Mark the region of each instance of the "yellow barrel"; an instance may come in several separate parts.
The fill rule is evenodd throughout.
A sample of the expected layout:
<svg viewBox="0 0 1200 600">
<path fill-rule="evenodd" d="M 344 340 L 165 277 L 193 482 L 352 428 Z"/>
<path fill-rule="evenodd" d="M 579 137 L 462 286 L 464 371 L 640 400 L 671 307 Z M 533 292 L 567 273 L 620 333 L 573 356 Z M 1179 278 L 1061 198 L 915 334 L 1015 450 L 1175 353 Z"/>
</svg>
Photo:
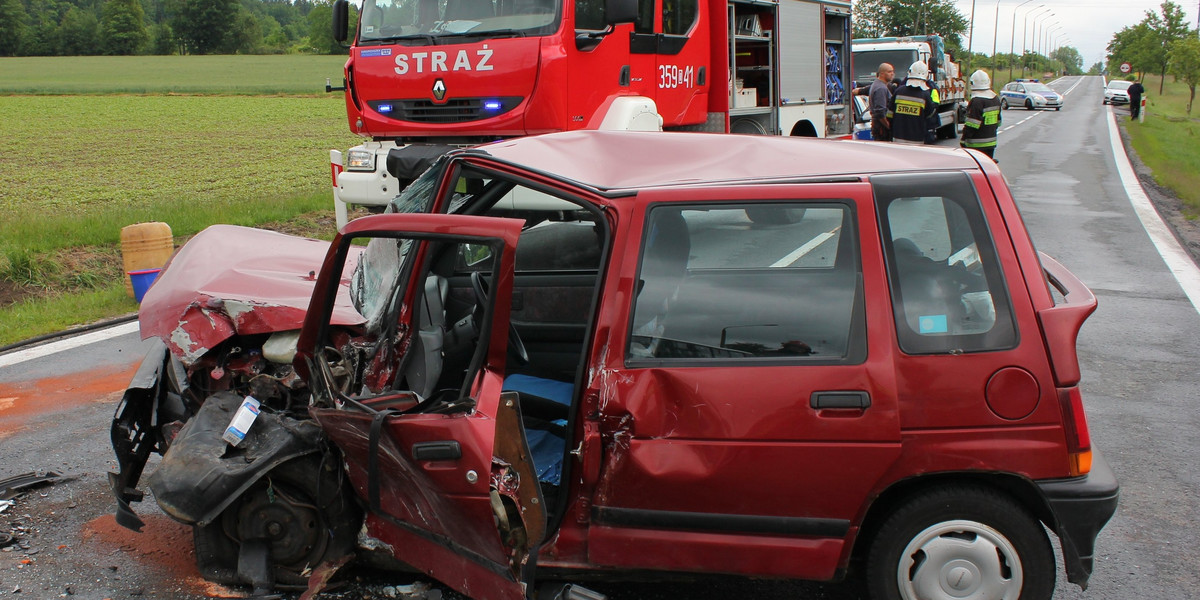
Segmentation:
<svg viewBox="0 0 1200 600">
<path fill-rule="evenodd" d="M 171 229 L 165 222 L 148 222 L 130 225 L 122 228 L 120 236 L 120 246 L 125 274 L 124 278 L 128 296 L 135 297 L 132 284 L 128 272 L 163 267 L 174 251 L 173 239 Z"/>
</svg>

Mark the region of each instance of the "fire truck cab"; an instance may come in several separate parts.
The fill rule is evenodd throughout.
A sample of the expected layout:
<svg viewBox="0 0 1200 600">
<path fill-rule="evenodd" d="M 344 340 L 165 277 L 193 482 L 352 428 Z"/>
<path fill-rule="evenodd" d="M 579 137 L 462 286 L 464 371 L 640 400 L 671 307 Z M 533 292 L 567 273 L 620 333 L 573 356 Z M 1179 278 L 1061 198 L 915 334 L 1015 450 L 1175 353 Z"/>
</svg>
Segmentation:
<svg viewBox="0 0 1200 600">
<path fill-rule="evenodd" d="M 848 135 L 852 124 L 846 100 L 850 86 L 850 2 L 798 0 L 364 0 L 344 74 L 344 92 L 350 130 L 368 140 L 346 152 L 330 151 L 338 225 L 344 224 L 347 204 L 382 208 L 436 157 L 451 148 L 525 135 L 581 129 L 653 131 L 674 130 L 822 137 Z M 334 4 L 335 38 L 350 38 L 348 2 Z"/>
</svg>

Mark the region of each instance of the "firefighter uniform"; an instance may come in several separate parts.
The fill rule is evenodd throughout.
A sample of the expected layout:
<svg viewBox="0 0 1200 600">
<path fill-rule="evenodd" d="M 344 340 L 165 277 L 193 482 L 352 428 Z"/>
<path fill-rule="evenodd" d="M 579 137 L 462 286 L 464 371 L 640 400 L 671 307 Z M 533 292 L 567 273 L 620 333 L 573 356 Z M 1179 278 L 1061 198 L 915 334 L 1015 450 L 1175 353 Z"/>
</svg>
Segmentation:
<svg viewBox="0 0 1200 600">
<path fill-rule="evenodd" d="M 937 112 L 938 106 L 932 99 L 928 82 L 929 70 L 924 62 L 918 61 L 910 65 L 906 78 L 906 85 L 897 89 L 890 102 L 887 117 L 891 122 L 892 142 L 904 144 L 924 144 L 931 119 Z"/>
<path fill-rule="evenodd" d="M 978 71 L 971 76 L 972 97 L 967 107 L 966 119 L 961 137 L 961 146 L 981 151 L 994 160 L 994 154 L 998 140 L 998 132 L 1001 122 L 1001 107 L 1000 100 L 990 88 L 990 79 L 984 71 Z"/>
<path fill-rule="evenodd" d="M 937 106 L 932 100 L 928 90 L 912 85 L 907 85 L 898 88 L 889 105 L 888 117 L 891 122 L 893 141 L 898 143 L 917 144 L 925 144 L 926 135 L 931 117 L 936 114 Z"/>
</svg>

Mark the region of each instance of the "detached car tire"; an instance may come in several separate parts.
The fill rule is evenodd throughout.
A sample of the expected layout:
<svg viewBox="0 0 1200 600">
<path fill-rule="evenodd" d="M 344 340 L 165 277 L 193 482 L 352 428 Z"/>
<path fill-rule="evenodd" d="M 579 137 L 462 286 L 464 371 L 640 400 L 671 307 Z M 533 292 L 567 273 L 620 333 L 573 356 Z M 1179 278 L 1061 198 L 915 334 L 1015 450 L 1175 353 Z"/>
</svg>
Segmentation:
<svg viewBox="0 0 1200 600">
<path fill-rule="evenodd" d="M 270 549 L 270 562 L 276 586 L 282 588 L 303 589 L 307 586 L 309 572 L 325 561 L 338 559 L 353 552 L 361 519 L 361 511 L 342 475 L 337 461 L 326 460 L 323 465 L 318 454 L 289 461 L 271 470 L 238 498 L 211 525 L 193 527 L 193 539 L 197 565 L 202 577 L 223 584 L 249 583 L 238 576 L 239 551 L 243 539 L 265 539 Z"/>
<path fill-rule="evenodd" d="M 980 487 L 956 486 L 923 493 L 903 504 L 888 517 L 873 540 L 868 556 L 867 581 L 871 600 L 941 600 L 987 598 L 1048 600 L 1054 592 L 1056 565 L 1050 543 L 1039 521 L 1026 509 L 1000 492 Z"/>
</svg>

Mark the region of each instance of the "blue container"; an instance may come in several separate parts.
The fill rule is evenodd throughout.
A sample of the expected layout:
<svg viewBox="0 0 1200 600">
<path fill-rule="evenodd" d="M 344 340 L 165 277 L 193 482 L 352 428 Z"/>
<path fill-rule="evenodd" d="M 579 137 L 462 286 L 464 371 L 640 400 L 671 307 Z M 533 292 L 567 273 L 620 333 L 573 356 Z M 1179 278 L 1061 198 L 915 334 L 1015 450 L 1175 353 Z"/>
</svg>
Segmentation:
<svg viewBox="0 0 1200 600">
<path fill-rule="evenodd" d="M 133 288 L 135 299 L 140 305 L 146 293 L 160 273 L 161 269 L 155 268 L 128 272 Z"/>
</svg>

